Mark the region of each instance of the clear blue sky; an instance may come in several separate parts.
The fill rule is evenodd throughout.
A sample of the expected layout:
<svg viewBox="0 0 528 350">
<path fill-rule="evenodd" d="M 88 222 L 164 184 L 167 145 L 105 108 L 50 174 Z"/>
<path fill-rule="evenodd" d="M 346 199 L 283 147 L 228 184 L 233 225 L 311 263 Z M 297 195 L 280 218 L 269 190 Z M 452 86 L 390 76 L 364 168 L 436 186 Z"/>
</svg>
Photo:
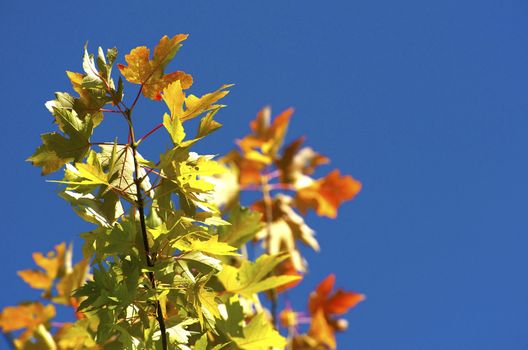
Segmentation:
<svg viewBox="0 0 528 350">
<path fill-rule="evenodd" d="M 350 330 L 338 338 L 339 348 L 369 350 L 528 349 L 528 136 L 528 1 L 436 1 L 410 0 L 328 1 L 60 1 L 4 1 L 0 2 L 2 134 L 2 250 L 0 302 L 4 306 L 35 295 L 17 277 L 14 271 L 31 266 L 31 253 L 64 240 L 73 240 L 88 228 L 54 192 L 55 186 L 39 178 L 39 171 L 23 161 L 39 143 L 39 134 L 52 129 L 51 118 L 42 104 L 53 97 L 53 92 L 69 89 L 64 70 L 79 70 L 83 45 L 88 39 L 92 49 L 117 45 L 123 53 L 138 45 L 154 45 L 163 34 L 191 33 L 173 66 L 192 73 L 196 77 L 195 91 L 206 92 L 224 83 L 236 83 L 219 118 L 225 126 L 202 151 L 228 151 L 234 138 L 244 135 L 248 122 L 259 108 L 270 103 L 276 112 L 291 105 L 296 108 L 289 137 L 307 135 L 309 144 L 332 159 L 332 165 L 360 179 L 365 187 L 357 199 L 342 208 L 337 221 L 309 217 L 321 241 L 322 253 L 309 255 L 312 268 L 294 299 L 305 298 L 309 290 L 329 272 L 336 272 L 338 285 L 365 293 L 369 298 L 349 315 Z"/>
</svg>

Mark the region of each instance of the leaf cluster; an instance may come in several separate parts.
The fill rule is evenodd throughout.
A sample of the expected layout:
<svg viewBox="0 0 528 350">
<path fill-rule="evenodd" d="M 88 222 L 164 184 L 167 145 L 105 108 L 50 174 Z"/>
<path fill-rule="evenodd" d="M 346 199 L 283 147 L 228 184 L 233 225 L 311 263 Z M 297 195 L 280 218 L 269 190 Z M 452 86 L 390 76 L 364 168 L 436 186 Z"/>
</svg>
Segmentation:
<svg viewBox="0 0 528 350">
<path fill-rule="evenodd" d="M 227 85 L 198 97 L 188 92 L 194 82 L 191 75 L 182 71 L 165 72 L 188 35 L 180 34 L 171 38 L 164 36 L 152 50 L 142 45 L 124 56 L 125 64 L 116 64 L 120 74 L 116 84 L 113 72 L 119 54 L 115 48 L 92 55 L 85 46 L 81 73 L 67 72 L 74 93 L 56 92 L 54 100 L 46 103 L 57 129 L 41 136 L 42 143 L 28 160 L 46 175 L 63 170 L 62 178 L 51 180 L 59 185 L 59 196 L 68 202 L 79 217 L 93 224 L 93 230 L 81 233 L 83 257 L 74 265 L 72 261 L 72 246 L 61 243 L 47 254 L 34 253 L 33 258 L 38 268 L 19 271 L 19 276 L 31 287 L 41 291 L 41 299 L 5 308 L 0 315 L 0 329 L 12 337 L 13 349 L 146 349 L 239 349 L 254 350 L 276 348 L 309 349 L 336 348 L 334 332 L 344 329 L 335 316 L 344 313 L 364 298 L 361 294 L 339 290 L 332 296 L 333 276 L 324 281 L 309 299 L 310 326 L 306 334 L 299 331 L 300 319 L 296 312 L 286 306 L 278 316 L 277 309 L 280 294 L 299 284 L 308 267 L 299 248 L 299 242 L 317 250 L 319 246 L 313 230 L 305 223 L 303 215 L 309 210 L 333 219 L 342 203 L 353 198 L 362 187 L 358 181 L 335 170 L 320 178 L 312 177 L 317 166 L 328 162 L 327 158 L 302 145 L 302 138 L 282 147 L 293 109 L 284 111 L 272 121 L 270 108 L 262 109 L 251 124 L 251 134 L 237 141 L 239 148 L 220 159 L 195 153 L 191 148 L 222 126 L 215 118 L 224 105 L 220 101 L 229 93 Z M 134 121 L 143 117 L 134 109 L 143 97 L 165 104 L 166 111 L 144 136 L 138 137 Z M 105 118 L 121 118 L 128 135 L 127 140 L 94 141 L 94 129 L 104 124 Z M 171 143 L 156 159 L 147 159 L 140 154 L 141 145 L 159 130 L 167 132 Z M 240 205 L 242 191 L 260 191 L 263 197 L 247 207 Z M 72 308 L 72 320 L 57 322 L 56 304 Z M 133 88 L 128 83 L 139 86 L 131 101 L 125 100 L 125 91 Z M 261 254 L 250 256 L 247 247 L 259 244 L 262 248 Z"/>
</svg>

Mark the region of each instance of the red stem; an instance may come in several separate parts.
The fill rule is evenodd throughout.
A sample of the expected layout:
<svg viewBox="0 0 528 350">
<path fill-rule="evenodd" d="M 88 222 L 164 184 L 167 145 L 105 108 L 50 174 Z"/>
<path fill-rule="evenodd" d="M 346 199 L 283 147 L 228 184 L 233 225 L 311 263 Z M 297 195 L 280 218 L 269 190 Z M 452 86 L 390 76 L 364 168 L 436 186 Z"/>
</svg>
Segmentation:
<svg viewBox="0 0 528 350">
<path fill-rule="evenodd" d="M 143 136 L 139 138 L 138 143 L 143 141 L 144 140 L 149 136 L 162 127 L 163 127 L 163 123 L 161 123 L 157 125 L 151 130 Z"/>
</svg>

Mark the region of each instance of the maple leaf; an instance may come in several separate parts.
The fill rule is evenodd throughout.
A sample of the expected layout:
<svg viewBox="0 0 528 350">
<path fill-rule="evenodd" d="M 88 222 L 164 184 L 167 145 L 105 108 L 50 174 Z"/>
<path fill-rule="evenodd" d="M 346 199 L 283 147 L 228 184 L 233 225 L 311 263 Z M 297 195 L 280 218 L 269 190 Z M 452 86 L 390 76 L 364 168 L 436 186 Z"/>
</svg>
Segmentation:
<svg viewBox="0 0 528 350">
<path fill-rule="evenodd" d="M 187 97 L 183 91 L 183 86 L 180 81 L 175 81 L 163 89 L 162 97 L 168 108 L 171 114 L 165 114 L 163 118 L 163 124 L 169 133 L 175 145 L 179 145 L 185 136 L 185 132 L 182 125 L 183 122 L 197 117 L 206 112 L 210 112 L 201 121 L 198 135 L 198 139 L 192 141 L 187 146 L 193 143 L 219 127 L 219 124 L 212 119 L 215 112 L 224 106 L 222 105 L 214 104 L 230 92 L 225 89 L 233 85 L 224 85 L 214 92 L 208 93 L 200 97 L 190 94 Z"/>
<path fill-rule="evenodd" d="M 89 263 L 88 259 L 83 259 L 76 264 L 71 270 L 63 276 L 57 284 L 56 288 L 59 296 L 53 298 L 54 302 L 61 304 L 73 306 L 79 303 L 74 297 L 72 297 L 73 292 L 84 284 L 89 277 Z"/>
<path fill-rule="evenodd" d="M 232 170 L 230 171 L 236 172 L 238 180 L 239 186 L 254 185 L 261 185 L 261 172 L 266 168 L 266 163 L 261 161 L 247 158 L 238 152 L 234 150 L 226 155 L 222 160 L 225 163 L 229 165 Z M 240 188 L 236 188 L 237 192 Z"/>
<path fill-rule="evenodd" d="M 218 235 L 220 241 L 228 243 L 229 245 L 239 247 L 254 237 L 257 232 L 262 228 L 261 213 L 253 211 L 248 208 L 237 206 L 230 212 L 227 220 L 231 225 L 222 226 L 218 228 Z"/>
<path fill-rule="evenodd" d="M 331 274 L 317 286 L 315 291 L 310 296 L 309 305 L 309 309 L 312 319 L 310 329 L 308 335 L 327 345 L 332 349 L 336 349 L 335 332 L 337 329 L 336 322 L 331 316 L 345 314 L 349 309 L 354 307 L 360 302 L 366 299 L 363 294 L 352 292 L 347 292 L 341 289 L 337 289 L 332 295 L 331 293 L 335 283 L 335 275 Z"/>
<path fill-rule="evenodd" d="M 42 176 L 58 170 L 65 164 L 72 161 L 79 161 L 84 158 L 90 147 L 90 143 L 89 139 L 94 128 L 93 121 L 88 119 L 84 120 L 80 119 L 76 112 L 72 110 L 53 108 L 53 114 L 60 129 L 64 135 L 54 132 L 41 135 L 42 145 L 38 147 L 34 154 L 26 160 L 30 161 L 35 166 L 42 167 Z"/>
<path fill-rule="evenodd" d="M 253 263 L 243 259 L 242 265 L 238 268 L 228 265 L 224 266 L 222 270 L 217 276 L 228 292 L 235 293 L 251 298 L 253 294 L 272 289 L 299 279 L 299 276 L 276 276 L 266 277 L 273 269 L 279 263 L 287 258 L 287 255 L 273 256 L 263 254 Z"/>
<path fill-rule="evenodd" d="M 301 147 L 305 137 L 301 137 L 286 146 L 280 159 L 275 162 L 280 172 L 281 183 L 292 184 L 297 188 L 299 188 L 311 184 L 314 180 L 307 175 L 312 174 L 317 166 L 328 163 L 330 159 L 316 152 L 311 147 Z"/>
<path fill-rule="evenodd" d="M 303 218 L 291 208 L 292 198 L 283 194 L 278 194 L 273 198 L 272 205 L 272 214 L 269 227 L 263 227 L 256 235 L 257 239 L 262 240 L 263 244 L 271 254 L 275 254 L 287 252 L 290 256 L 294 269 L 301 272 L 306 272 L 306 263 L 302 257 L 296 242 L 299 241 L 317 251 L 319 250 L 319 245 L 315 237 L 315 233 L 305 222 Z M 263 200 L 253 204 L 253 208 L 263 214 L 262 220 L 265 224 L 268 220 Z"/>
<path fill-rule="evenodd" d="M 172 244 L 173 247 L 178 249 L 182 251 L 200 251 L 204 253 L 215 255 L 228 255 L 235 256 L 240 255 L 236 253 L 237 248 L 233 247 L 228 244 L 224 242 L 218 242 L 218 235 L 212 236 L 206 240 L 201 240 L 191 235 L 189 235 L 184 238 L 178 240 Z"/>
<path fill-rule="evenodd" d="M 50 319 L 54 317 L 56 313 L 54 305 L 47 305 L 45 306 L 38 302 L 33 303 L 23 304 L 22 305 L 5 307 L 0 315 L 0 326 L 3 332 L 9 332 L 21 329 L 26 329 L 19 338 L 19 342 L 23 342 L 30 337 L 33 332 L 41 325 Z"/>
<path fill-rule="evenodd" d="M 286 344 L 286 340 L 277 332 L 266 318 L 264 314 L 260 313 L 251 319 L 251 321 L 245 326 L 243 331 L 244 335 L 244 338 L 234 337 L 232 339 L 239 348 L 246 350 L 267 350 L 271 348 L 283 348 Z"/>
<path fill-rule="evenodd" d="M 125 55 L 125 59 L 128 65 L 118 64 L 117 66 L 127 81 L 133 83 L 142 85 L 142 93 L 147 97 L 154 100 L 161 100 L 161 91 L 172 82 L 179 81 L 183 89 L 187 89 L 192 85 L 193 81 L 192 76 L 184 72 L 180 71 L 164 74 L 164 70 L 167 65 L 174 57 L 182 45 L 181 42 L 187 39 L 188 35 L 184 34 L 179 34 L 171 38 L 167 36 L 162 37 L 158 44 L 155 48 L 152 60 L 150 58 L 150 49 L 144 46 L 142 46 L 132 49 L 129 54 Z"/>
<path fill-rule="evenodd" d="M 44 294 L 48 295 L 55 279 L 64 273 L 67 266 L 72 263 L 68 260 L 71 259 L 71 245 L 67 250 L 65 242 L 55 246 L 55 252 L 52 251 L 48 252 L 46 256 L 39 252 L 33 253 L 33 259 L 38 266 L 42 268 L 42 270 L 26 270 L 18 271 L 18 275 L 28 284 L 33 288 L 45 290 Z"/>
<path fill-rule="evenodd" d="M 283 262 L 277 266 L 276 270 L 276 274 L 281 275 L 299 276 L 299 279 L 283 285 L 276 288 L 276 290 L 279 294 L 297 286 L 301 282 L 303 275 L 299 273 L 294 264 L 292 259 L 288 259 Z"/>
<path fill-rule="evenodd" d="M 337 217 L 337 210 L 342 202 L 353 199 L 361 189 L 361 183 L 350 176 L 341 176 L 339 170 L 334 170 L 325 177 L 316 181 L 310 185 L 299 189 L 295 198 L 295 202 L 301 213 L 306 214 L 308 209 L 314 209 L 318 215 L 333 218 Z"/>
<path fill-rule="evenodd" d="M 249 135 L 242 139 L 237 141 L 237 143 L 244 153 L 246 158 L 260 161 L 269 164 L 271 163 L 282 145 L 293 110 L 293 108 L 289 108 L 280 113 L 271 123 L 271 110 L 268 106 L 259 111 L 255 120 L 251 122 L 250 126 L 254 134 Z M 261 153 L 257 152 L 258 149 Z"/>
</svg>

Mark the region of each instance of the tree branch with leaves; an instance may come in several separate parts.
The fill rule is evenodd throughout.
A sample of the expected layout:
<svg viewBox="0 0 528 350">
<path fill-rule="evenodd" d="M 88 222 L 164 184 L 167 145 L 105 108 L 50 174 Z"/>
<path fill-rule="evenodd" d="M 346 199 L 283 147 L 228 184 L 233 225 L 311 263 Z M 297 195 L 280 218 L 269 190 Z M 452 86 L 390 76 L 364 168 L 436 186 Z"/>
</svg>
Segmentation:
<svg viewBox="0 0 528 350">
<path fill-rule="evenodd" d="M 79 216 L 94 225 L 90 231 L 81 233 L 83 257 L 74 264 L 71 244 L 60 243 L 49 254 L 33 253 L 33 259 L 38 268 L 19 271 L 19 276 L 31 287 L 41 291 L 41 299 L 4 308 L 0 316 L 0 327 L 12 349 L 83 349 L 197 349 L 324 349 L 336 347 L 334 332 L 345 330 L 344 320 L 335 318 L 364 299 L 362 294 L 338 290 L 332 294 L 334 275 L 324 280 L 309 298 L 307 316 L 290 308 L 284 298 L 301 280 L 308 267 L 298 243 L 319 250 L 313 230 L 305 223 L 303 215 L 310 210 L 333 219 L 342 203 L 355 197 L 362 186 L 358 181 L 335 170 L 320 179 L 311 177 L 317 167 L 328 162 L 327 158 L 302 145 L 302 138 L 283 148 L 283 142 L 293 109 L 284 111 L 272 121 L 270 108 L 262 109 L 251 124 L 251 134 L 237 141 L 239 148 L 220 159 L 192 152 L 192 147 L 222 126 L 215 118 L 224 105 L 219 103 L 229 92 L 230 84 L 199 97 L 188 92 L 194 84 L 192 76 L 182 71 L 165 72 L 188 36 L 181 34 L 170 38 L 164 35 L 152 52 L 144 45 L 131 50 L 117 67 L 121 75 L 115 84 L 112 70 L 119 54 L 115 48 L 92 55 L 85 46 L 82 65 L 84 73 L 66 72 L 75 94 L 60 92 L 45 105 L 51 113 L 58 130 L 41 136 L 42 144 L 28 160 L 46 175 L 64 170 L 63 179 L 53 180 L 60 187 L 59 196 L 68 201 Z M 143 137 L 137 137 L 135 108 L 144 98 L 165 103 L 166 112 Z M 95 129 L 102 127 L 108 114 L 121 116 L 128 136 L 126 141 L 92 141 Z M 142 142 L 165 129 L 171 144 L 152 161 L 140 153 Z M 242 205 L 246 192 L 259 190 L 263 197 L 251 204 Z M 56 305 L 63 305 L 72 309 L 71 317 L 63 321 L 57 316 Z M 130 102 L 125 99 L 125 82 L 139 86 Z M 192 119 L 198 119 L 194 136 L 190 136 Z"/>
</svg>

